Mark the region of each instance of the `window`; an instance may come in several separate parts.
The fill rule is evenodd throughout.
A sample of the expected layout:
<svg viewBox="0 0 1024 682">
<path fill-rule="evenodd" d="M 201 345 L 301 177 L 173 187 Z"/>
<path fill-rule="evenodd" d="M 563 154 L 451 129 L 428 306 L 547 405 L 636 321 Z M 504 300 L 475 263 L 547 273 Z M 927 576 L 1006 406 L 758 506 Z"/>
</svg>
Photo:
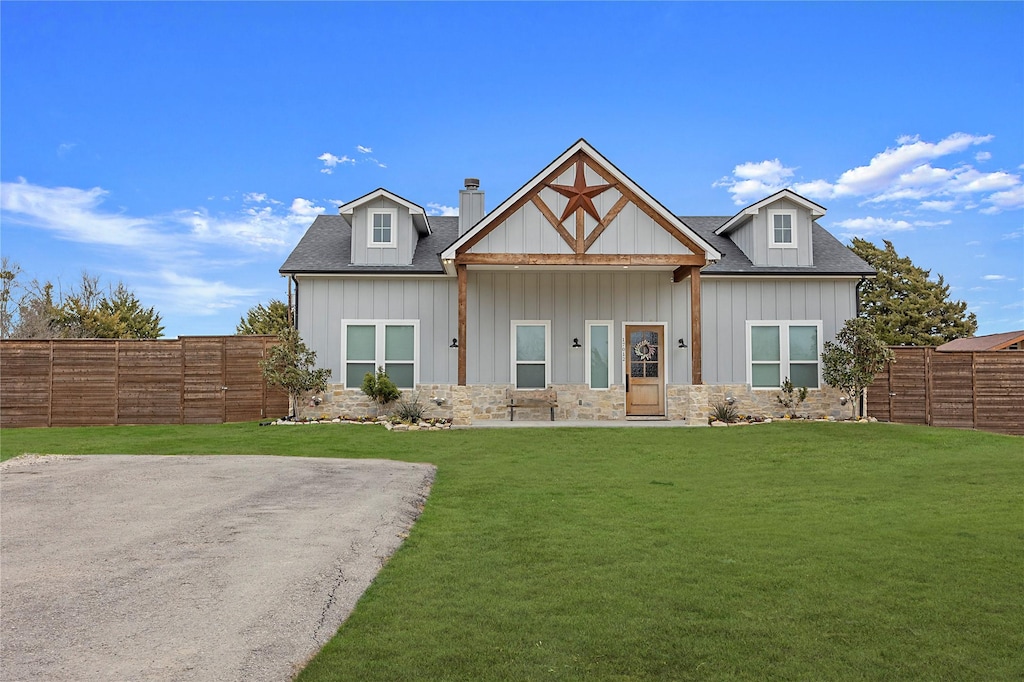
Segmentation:
<svg viewBox="0 0 1024 682">
<path fill-rule="evenodd" d="M 770 234 L 769 245 L 773 247 L 792 247 L 796 246 L 795 224 L 796 222 L 796 211 L 790 210 L 777 210 L 768 212 Z"/>
<path fill-rule="evenodd" d="M 389 209 L 387 210 L 374 210 L 370 212 L 370 216 L 369 223 L 370 227 L 369 246 L 395 246 L 395 233 L 396 211 Z"/>
<path fill-rule="evenodd" d="M 343 321 L 343 344 L 342 355 L 345 360 L 345 384 L 347 388 L 360 388 L 365 374 L 375 371 L 382 366 L 398 388 L 413 389 L 418 381 L 418 342 L 419 322 L 415 320 L 361 321 Z"/>
<path fill-rule="evenodd" d="M 819 388 L 819 359 L 821 352 L 821 321 L 747 321 L 748 353 L 748 383 L 755 389 L 774 389 L 779 387 L 787 376 L 796 387 Z"/>
<path fill-rule="evenodd" d="M 550 321 L 512 321 L 512 379 L 517 389 L 543 389 L 547 387 L 550 377 L 549 359 L 550 355 Z"/>
<path fill-rule="evenodd" d="M 613 382 L 612 367 L 610 360 L 611 337 L 612 321 L 587 321 L 586 355 L 588 359 L 586 366 L 586 383 L 593 389 L 608 389 Z"/>
</svg>

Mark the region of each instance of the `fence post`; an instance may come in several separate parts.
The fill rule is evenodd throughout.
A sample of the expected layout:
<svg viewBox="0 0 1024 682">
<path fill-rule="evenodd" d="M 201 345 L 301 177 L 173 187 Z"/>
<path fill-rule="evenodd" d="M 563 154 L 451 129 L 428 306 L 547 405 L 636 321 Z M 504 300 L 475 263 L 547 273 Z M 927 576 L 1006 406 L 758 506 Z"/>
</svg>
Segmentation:
<svg viewBox="0 0 1024 682">
<path fill-rule="evenodd" d="M 972 351 L 971 354 L 971 379 L 972 401 L 972 428 L 976 429 L 978 420 L 978 398 L 976 374 L 976 352 Z"/>
<path fill-rule="evenodd" d="M 932 348 L 926 347 L 924 351 L 925 395 L 925 410 L 926 424 L 932 427 L 931 397 L 932 391 L 932 377 L 931 366 Z"/>
<path fill-rule="evenodd" d="M 47 420 L 46 424 L 49 428 L 52 424 L 53 387 L 54 363 L 54 342 L 51 338 L 49 342 L 49 363 L 47 393 Z"/>
</svg>

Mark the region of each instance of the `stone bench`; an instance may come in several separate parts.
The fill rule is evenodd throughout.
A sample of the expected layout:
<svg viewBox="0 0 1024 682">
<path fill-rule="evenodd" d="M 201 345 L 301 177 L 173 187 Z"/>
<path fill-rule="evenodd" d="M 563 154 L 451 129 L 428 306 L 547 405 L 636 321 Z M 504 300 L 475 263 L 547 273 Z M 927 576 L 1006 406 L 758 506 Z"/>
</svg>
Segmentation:
<svg viewBox="0 0 1024 682">
<path fill-rule="evenodd" d="M 507 390 L 508 405 L 510 412 L 510 421 L 514 421 L 515 408 L 549 408 L 551 421 L 554 421 L 554 410 L 557 405 L 557 393 L 554 388 L 539 390 L 519 390 L 511 389 Z"/>
</svg>

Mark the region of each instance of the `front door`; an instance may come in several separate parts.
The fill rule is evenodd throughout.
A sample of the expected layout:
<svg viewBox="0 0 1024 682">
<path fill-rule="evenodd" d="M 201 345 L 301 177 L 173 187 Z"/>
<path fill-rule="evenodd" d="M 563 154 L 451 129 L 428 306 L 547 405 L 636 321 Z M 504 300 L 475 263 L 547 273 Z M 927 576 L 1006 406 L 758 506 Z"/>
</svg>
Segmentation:
<svg viewBox="0 0 1024 682">
<path fill-rule="evenodd" d="M 624 333 L 628 345 L 626 349 L 626 416 L 661 416 L 665 414 L 664 389 L 664 367 L 662 350 L 664 333 L 664 328 L 660 325 L 627 325 Z"/>
</svg>

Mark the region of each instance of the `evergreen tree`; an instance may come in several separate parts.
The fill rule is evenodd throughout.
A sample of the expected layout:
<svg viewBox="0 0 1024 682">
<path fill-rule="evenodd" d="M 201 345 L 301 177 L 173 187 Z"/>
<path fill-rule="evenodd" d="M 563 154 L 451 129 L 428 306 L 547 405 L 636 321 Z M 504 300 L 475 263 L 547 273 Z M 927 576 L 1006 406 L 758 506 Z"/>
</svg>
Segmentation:
<svg viewBox="0 0 1024 682">
<path fill-rule="evenodd" d="M 259 304 L 249 309 L 245 317 L 241 318 L 236 330 L 237 335 L 277 335 L 289 326 L 289 313 L 287 305 L 280 300 L 272 299 L 266 306 Z"/>
<path fill-rule="evenodd" d="M 930 278 L 930 271 L 915 266 L 908 257 L 900 257 L 890 241 L 884 240 L 885 249 L 880 249 L 866 239 L 854 238 L 851 249 L 878 271 L 876 277 L 863 283 L 860 288 L 860 316 L 871 321 L 880 340 L 889 345 L 935 346 L 954 339 L 972 336 L 978 328 L 975 313 L 967 313 L 967 304 L 963 301 L 949 299 L 949 287 L 940 273 L 936 282 Z"/>
</svg>

